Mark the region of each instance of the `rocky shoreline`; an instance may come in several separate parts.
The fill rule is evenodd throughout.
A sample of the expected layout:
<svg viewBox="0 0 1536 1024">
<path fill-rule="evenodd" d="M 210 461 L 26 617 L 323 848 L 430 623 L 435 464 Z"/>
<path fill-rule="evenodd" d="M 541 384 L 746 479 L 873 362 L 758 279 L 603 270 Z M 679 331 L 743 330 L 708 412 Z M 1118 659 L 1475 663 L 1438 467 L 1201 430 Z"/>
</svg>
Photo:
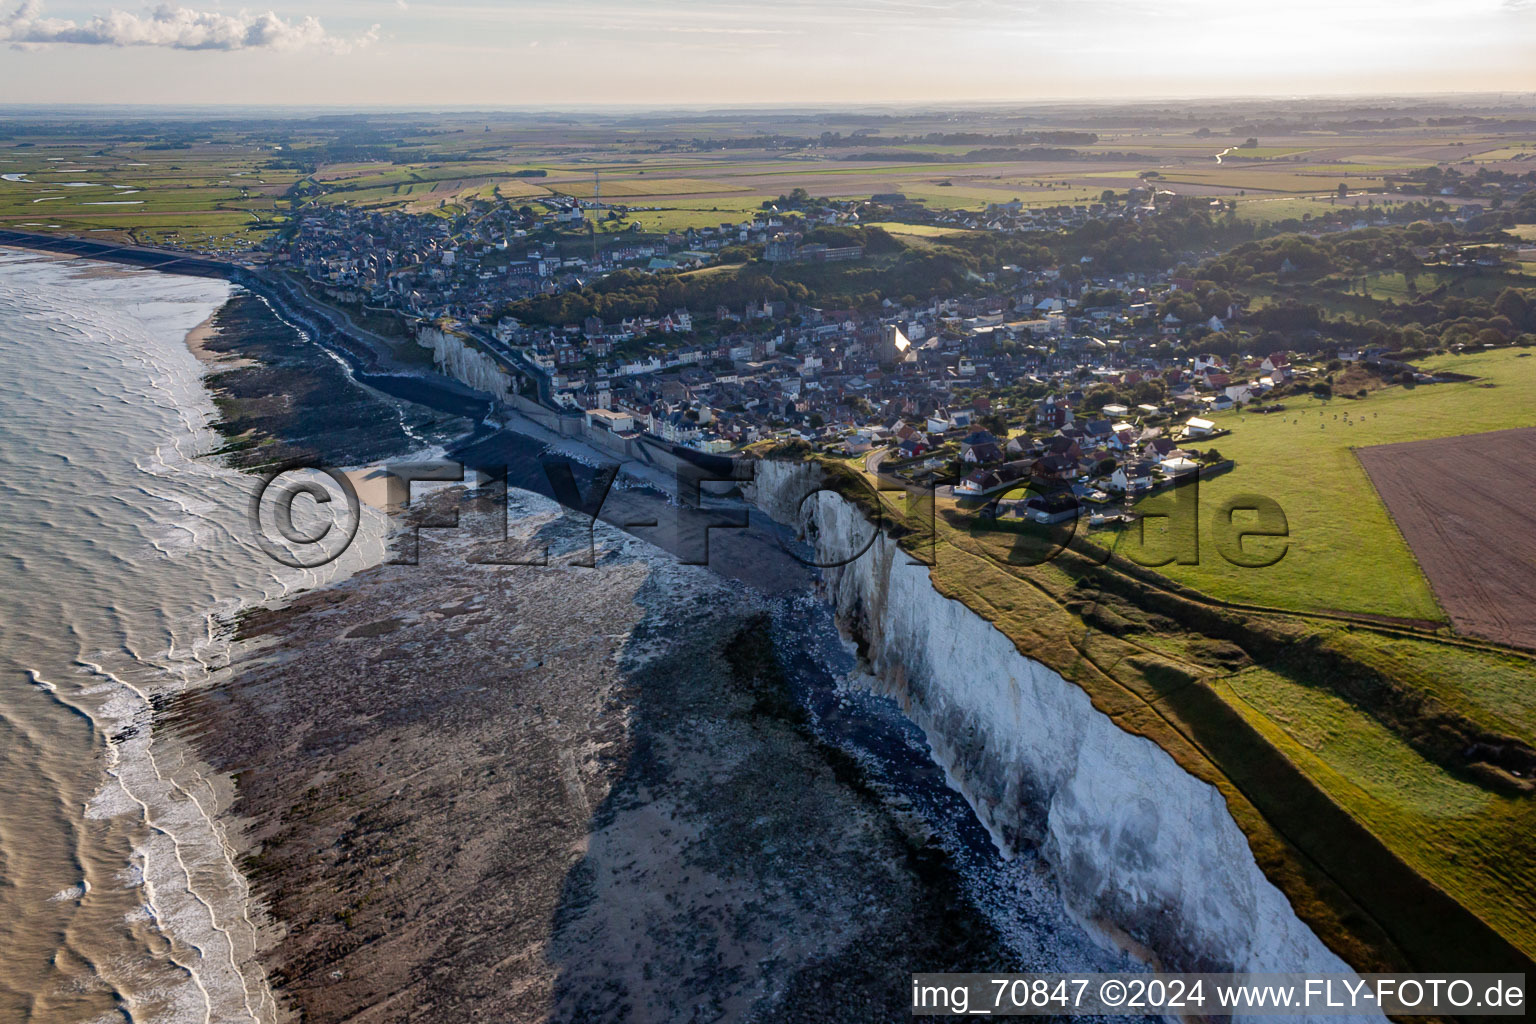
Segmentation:
<svg viewBox="0 0 1536 1024">
<path fill-rule="evenodd" d="M 966 903 L 945 863 L 863 786 L 858 768 L 807 731 L 766 635 L 761 596 L 601 523 L 596 528 L 597 566 L 586 569 L 588 524 L 536 496 L 514 494 L 515 546 L 550 549 L 550 566 L 493 566 L 473 530 L 423 535 L 419 566 L 382 566 L 242 623 L 250 650 L 229 682 L 167 707 L 165 721 L 238 782 L 235 808 L 250 844 L 245 863 L 255 889 L 287 931 L 270 956 L 278 991 L 303 1020 L 681 1020 L 884 1020 L 907 1016 L 906 974 L 916 969 L 985 969 L 1006 959 L 990 926 Z"/>
<path fill-rule="evenodd" d="M 511 548 L 491 544 L 500 510 L 452 491 L 430 500 L 464 504 L 460 530 L 422 532 L 419 565 L 384 565 L 239 619 L 240 654 L 227 681 L 158 708 L 156 727 L 178 734 L 237 785 L 231 812 L 253 894 L 276 922 L 266 964 L 287 1017 L 305 1020 L 885 1020 L 906 1018 L 910 971 L 1002 967 L 1010 960 L 993 926 L 968 903 L 952 866 L 913 817 L 894 813 L 848 756 L 817 738 L 787 684 L 765 611 L 767 601 L 811 588 L 810 573 L 783 550 L 771 524 L 713 532 L 714 569 L 688 564 L 713 517 L 644 490 L 614 491 L 604 518 L 658 524 L 626 533 L 521 489 L 510 492 Z M 304 419 L 323 387 L 305 385 L 285 404 L 269 400 L 316 362 L 314 349 L 275 353 L 230 326 L 261 309 L 230 304 L 201 348 L 244 363 L 211 381 L 234 399 L 227 435 L 255 442 L 226 455 L 293 444 L 320 421 Z M 503 431 L 476 443 L 477 451 L 506 461 L 513 482 L 548 489 L 541 444 Z M 376 430 L 389 403 L 335 401 L 318 416 L 354 417 Z M 548 549 L 547 566 L 494 564 Z M 582 489 L 592 470 L 573 465 Z"/>
<path fill-rule="evenodd" d="M 418 387 L 410 400 L 381 392 L 348 361 L 298 328 L 277 317 L 263 296 L 240 291 L 189 339 L 189 346 L 210 369 L 204 380 L 221 415 L 215 427 L 227 443 L 214 454 L 236 469 L 251 470 L 296 461 L 319 460 L 338 465 L 366 464 L 448 441 L 470 433 L 484 413 L 485 403 L 466 397 L 455 403 L 445 380 L 435 408 L 420 404 L 429 389 Z"/>
</svg>

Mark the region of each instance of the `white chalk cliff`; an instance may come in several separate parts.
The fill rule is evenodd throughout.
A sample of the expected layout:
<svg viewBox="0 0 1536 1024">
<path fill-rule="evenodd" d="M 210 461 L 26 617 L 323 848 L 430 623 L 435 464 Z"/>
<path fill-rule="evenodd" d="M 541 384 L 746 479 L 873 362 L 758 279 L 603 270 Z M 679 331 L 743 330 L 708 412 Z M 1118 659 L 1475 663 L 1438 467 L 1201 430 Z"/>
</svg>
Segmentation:
<svg viewBox="0 0 1536 1024">
<path fill-rule="evenodd" d="M 1152 740 L 1125 731 L 1093 706 L 1086 692 L 1050 668 L 1021 654 L 1007 637 L 977 613 L 933 589 L 927 569 L 883 535 L 849 564 L 823 570 L 827 589 L 842 627 L 863 644 L 874 677 L 924 731 L 935 757 L 1008 857 L 1024 844 L 1036 845 L 1056 876 L 1063 902 L 1091 933 L 1167 971 L 1250 972 L 1351 972 L 1296 915 L 1284 894 L 1264 876 L 1219 790 L 1190 774 Z M 849 557 L 868 544 L 872 530 L 858 506 L 827 490 L 800 501 L 816 487 L 821 471 L 814 463 L 761 460 L 747 494 L 765 513 L 802 531 L 822 565 Z"/>
<path fill-rule="evenodd" d="M 434 362 L 441 372 L 475 389 L 492 394 L 500 401 L 505 401 L 512 388 L 511 378 L 496 362 L 493 358 L 475 346 L 461 335 L 425 325 L 418 332 L 416 338 L 417 344 L 432 351 Z"/>
</svg>

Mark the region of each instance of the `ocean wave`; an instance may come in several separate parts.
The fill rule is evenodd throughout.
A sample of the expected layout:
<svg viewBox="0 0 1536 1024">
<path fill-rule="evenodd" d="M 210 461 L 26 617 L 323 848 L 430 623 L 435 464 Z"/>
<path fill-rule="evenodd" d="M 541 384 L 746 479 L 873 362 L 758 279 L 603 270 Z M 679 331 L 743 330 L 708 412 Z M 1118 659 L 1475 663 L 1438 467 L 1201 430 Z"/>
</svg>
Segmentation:
<svg viewBox="0 0 1536 1024">
<path fill-rule="evenodd" d="M 10 428 L 0 441 L 0 582 L 26 580 L 24 587 L 0 587 L 1 669 L 25 655 L 34 690 L 47 690 L 56 715 L 71 716 L 82 739 L 39 744 L 26 779 L 14 758 L 0 764 L 15 786 L 56 788 L 63 843 L 76 844 L 78 865 L 44 864 L 40 876 L 58 880 L 30 898 L 52 908 L 48 934 L 68 936 L 45 975 L 20 978 L 0 963 L 0 1018 L 8 991 L 38 993 L 92 976 L 134 1020 L 275 1021 L 279 1015 L 257 956 L 260 939 L 252 897 L 221 816 L 232 785 L 207 773 L 177 739 L 155 730 L 157 703 L 216 681 L 231 663 L 234 640 L 229 624 L 243 608 L 264 605 L 383 560 L 388 522 L 382 513 L 367 508 L 355 543 L 337 563 L 314 571 L 287 570 L 258 551 L 246 522 L 251 480 L 202 456 L 220 443 L 208 427 L 217 413 L 202 383 L 205 369 L 186 348 L 182 338 L 233 291 L 222 282 L 138 272 L 99 276 L 81 273 L 90 264 L 14 255 L 0 250 L 0 315 L 13 325 L 0 342 L 8 372 L 0 387 L 0 414 Z M 0 691 L 0 714 L 31 716 L 34 734 L 46 737 L 37 703 L 11 708 Z M 117 933 L 82 926 L 87 920 L 121 920 Z M 63 798 L 70 780 L 85 773 L 79 798 Z M 19 896 L 0 888 L 0 919 Z M 48 900 L 78 885 L 79 900 Z M 418 457 L 440 457 L 442 449 L 427 447 Z"/>
</svg>

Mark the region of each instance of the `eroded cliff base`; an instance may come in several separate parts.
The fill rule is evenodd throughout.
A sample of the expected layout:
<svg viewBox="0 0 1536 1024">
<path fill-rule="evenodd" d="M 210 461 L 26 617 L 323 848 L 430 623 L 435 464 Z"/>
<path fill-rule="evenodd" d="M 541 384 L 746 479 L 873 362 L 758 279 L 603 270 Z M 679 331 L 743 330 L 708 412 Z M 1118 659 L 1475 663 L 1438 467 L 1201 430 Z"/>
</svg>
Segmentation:
<svg viewBox="0 0 1536 1024">
<path fill-rule="evenodd" d="M 914 970 L 986 970 L 1004 964 L 994 932 L 962 899 L 950 871 L 863 788 L 857 768 L 813 740 L 785 692 L 760 608 L 749 590 L 673 561 L 637 539 L 598 525 L 595 568 L 585 568 L 587 523 L 533 497 L 514 495 L 514 548 L 528 554 L 549 546 L 549 567 L 475 565 L 487 553 L 472 530 L 422 533 L 420 564 L 382 567 L 243 622 L 255 648 L 231 682 L 166 711 L 214 765 L 235 775 L 253 885 L 287 929 L 269 964 L 283 998 L 304 1021 L 894 1020 L 907 1018 L 907 975 Z"/>
</svg>

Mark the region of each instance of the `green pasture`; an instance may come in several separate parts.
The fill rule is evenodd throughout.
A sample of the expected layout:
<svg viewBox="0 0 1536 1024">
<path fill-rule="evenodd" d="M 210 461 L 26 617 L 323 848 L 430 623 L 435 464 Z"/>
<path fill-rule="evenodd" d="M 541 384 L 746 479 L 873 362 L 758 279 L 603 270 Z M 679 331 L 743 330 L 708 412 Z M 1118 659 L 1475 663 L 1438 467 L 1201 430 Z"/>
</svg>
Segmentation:
<svg viewBox="0 0 1536 1024">
<path fill-rule="evenodd" d="M 1221 599 L 1304 612 L 1337 611 L 1436 621 L 1444 618 L 1423 575 L 1354 454 L 1352 448 L 1536 425 L 1536 358 L 1520 358 L 1522 350 L 1505 349 L 1438 360 L 1424 365 L 1479 376 L 1481 381 L 1383 389 L 1362 400 L 1285 397 L 1286 412 L 1267 416 L 1240 411 L 1215 414 L 1210 418 L 1233 433 L 1208 444 L 1237 463 L 1235 470 L 1200 483 L 1202 545 L 1198 564 L 1158 566 L 1157 572 Z M 1209 544 L 1222 503 L 1247 493 L 1273 498 L 1285 513 L 1290 535 L 1281 560 L 1267 568 L 1244 568 L 1230 564 Z M 1144 561 L 1156 561 L 1165 538 L 1149 527 L 1148 541 L 1139 557 Z M 1278 546 L 1280 541 L 1259 539 L 1248 544 Z"/>
</svg>

